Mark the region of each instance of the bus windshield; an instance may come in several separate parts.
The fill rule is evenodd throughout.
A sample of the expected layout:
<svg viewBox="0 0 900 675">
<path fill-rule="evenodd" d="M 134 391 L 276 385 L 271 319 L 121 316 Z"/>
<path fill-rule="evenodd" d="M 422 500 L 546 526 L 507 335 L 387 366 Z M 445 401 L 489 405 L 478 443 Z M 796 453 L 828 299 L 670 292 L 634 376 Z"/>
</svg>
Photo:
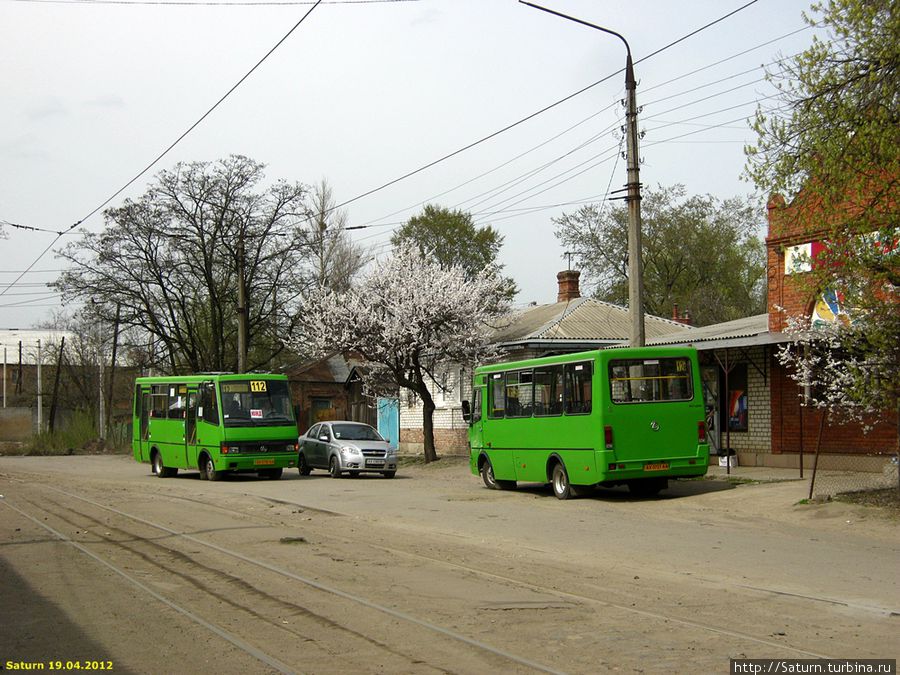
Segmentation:
<svg viewBox="0 0 900 675">
<path fill-rule="evenodd" d="M 220 387 L 224 423 L 225 427 L 250 426 L 288 426 L 296 424 L 287 382 L 278 380 L 248 379 L 246 380 L 232 380 L 221 382 Z"/>
</svg>

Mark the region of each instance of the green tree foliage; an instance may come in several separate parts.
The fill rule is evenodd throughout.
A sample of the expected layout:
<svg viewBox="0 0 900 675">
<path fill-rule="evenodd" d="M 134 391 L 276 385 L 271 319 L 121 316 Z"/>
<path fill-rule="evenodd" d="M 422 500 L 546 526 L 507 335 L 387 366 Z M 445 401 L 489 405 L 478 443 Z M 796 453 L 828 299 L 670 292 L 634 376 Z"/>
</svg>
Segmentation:
<svg viewBox="0 0 900 675">
<path fill-rule="evenodd" d="M 484 270 L 490 270 L 499 277 L 503 266 L 496 261 L 505 238 L 490 226 L 479 227 L 474 224 L 471 214 L 458 210 L 453 210 L 428 204 L 421 214 L 414 216 L 394 233 L 390 242 L 396 249 L 413 245 L 421 254 L 429 257 L 445 269 L 457 266 L 463 269 L 468 278 L 474 279 L 482 274 Z M 511 278 L 502 278 L 503 282 L 503 294 L 509 300 L 519 291 Z"/>
<path fill-rule="evenodd" d="M 674 304 L 690 312 L 694 325 L 706 325 L 765 312 L 765 247 L 758 235 L 760 229 L 759 210 L 752 202 L 737 198 L 721 201 L 709 196 L 685 197 L 684 186 L 645 190 L 642 201 L 644 298 L 645 311 L 656 316 L 670 317 Z M 627 208 L 590 205 L 553 219 L 557 237 L 568 251 L 573 251 L 587 291 L 593 285 L 593 295 L 599 299 L 623 305 L 628 304 L 628 261 Z"/>
<path fill-rule="evenodd" d="M 179 163 L 171 170 L 162 171 L 141 198 L 105 211 L 106 227 L 99 233 L 86 232 L 59 254 L 73 266 L 55 282 L 68 300 L 92 301 L 109 315 L 102 318 L 111 323 L 118 306 L 121 325 L 143 331 L 150 352 L 162 351 L 163 362 L 155 365 L 171 372 L 236 370 L 237 361 L 237 281 L 239 265 L 243 268 L 247 286 L 249 369 L 263 367 L 285 348 L 282 340 L 300 318 L 296 309 L 310 277 L 297 272 L 305 266 L 308 252 L 300 228 L 307 214 L 305 186 L 279 181 L 260 191 L 265 166 L 245 157 L 235 156 L 214 162 Z"/>
<path fill-rule="evenodd" d="M 769 110 L 759 109 L 755 122 L 757 145 L 747 148 L 747 175 L 768 194 L 782 193 L 791 204 L 790 213 L 804 220 L 807 231 L 818 230 L 828 249 L 801 279 L 812 298 L 826 289 L 840 294 L 854 322 L 837 328 L 840 335 L 827 338 L 831 346 L 840 342 L 856 380 L 843 386 L 848 397 L 867 406 L 896 407 L 900 373 L 900 223 L 898 219 L 898 181 L 900 177 L 900 5 L 890 0 L 833 0 L 815 4 L 806 20 L 828 30 L 829 39 L 815 39 L 807 51 L 784 61 L 769 76 L 782 93 Z"/>
</svg>

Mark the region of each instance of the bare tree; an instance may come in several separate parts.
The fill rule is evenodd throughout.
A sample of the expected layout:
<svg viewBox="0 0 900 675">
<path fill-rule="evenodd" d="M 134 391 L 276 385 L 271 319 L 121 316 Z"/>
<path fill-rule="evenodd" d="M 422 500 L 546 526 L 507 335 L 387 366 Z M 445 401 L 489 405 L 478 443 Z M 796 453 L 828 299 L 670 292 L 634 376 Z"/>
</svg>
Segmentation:
<svg viewBox="0 0 900 675">
<path fill-rule="evenodd" d="M 297 305 L 307 289 L 305 277 L 296 271 L 305 265 L 307 246 L 303 225 L 307 217 L 305 186 L 279 180 L 263 191 L 257 191 L 264 178 L 264 166 L 246 157 L 233 156 L 216 162 L 181 163 L 157 175 L 156 181 L 138 201 L 127 200 L 122 206 L 105 211 L 106 227 L 101 233 L 88 233 L 58 254 L 73 265 L 55 284 L 69 299 L 94 300 L 109 313 L 120 306 L 122 326 L 142 329 L 148 336 L 149 351 L 163 349 L 168 371 L 234 370 L 237 364 L 238 305 L 241 292 L 239 278 L 244 281 L 249 369 L 264 366 L 285 348 L 281 338 L 292 330 L 298 318 Z"/>
<path fill-rule="evenodd" d="M 345 211 L 336 209 L 332 188 L 324 178 L 311 189 L 309 197 L 309 211 L 307 217 L 307 226 L 303 232 L 304 242 L 309 252 L 310 266 L 308 272 L 313 286 L 342 292 L 348 290 L 354 277 L 365 264 L 365 251 L 351 241 L 346 231 L 348 217 Z"/>
</svg>

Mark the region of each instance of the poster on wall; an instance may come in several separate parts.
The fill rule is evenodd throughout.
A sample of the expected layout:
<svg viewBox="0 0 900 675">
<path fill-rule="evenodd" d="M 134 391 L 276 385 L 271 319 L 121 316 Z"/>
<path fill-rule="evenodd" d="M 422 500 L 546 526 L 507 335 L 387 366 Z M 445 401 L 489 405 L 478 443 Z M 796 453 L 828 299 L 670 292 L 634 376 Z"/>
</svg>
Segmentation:
<svg viewBox="0 0 900 675">
<path fill-rule="evenodd" d="M 746 390 L 732 389 L 729 393 L 729 428 L 733 431 L 747 431 L 748 425 L 748 400 Z"/>
</svg>

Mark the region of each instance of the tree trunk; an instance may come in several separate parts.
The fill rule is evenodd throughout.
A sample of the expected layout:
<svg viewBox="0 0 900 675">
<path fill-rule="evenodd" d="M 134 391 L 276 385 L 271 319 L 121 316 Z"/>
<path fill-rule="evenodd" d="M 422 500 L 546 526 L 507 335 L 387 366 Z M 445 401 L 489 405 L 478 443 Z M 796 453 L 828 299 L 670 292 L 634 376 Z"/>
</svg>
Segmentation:
<svg viewBox="0 0 900 675">
<path fill-rule="evenodd" d="M 426 463 L 437 460 L 434 439 L 433 416 L 435 405 L 430 395 L 422 397 L 423 407 L 423 426 L 424 458 Z"/>
</svg>

